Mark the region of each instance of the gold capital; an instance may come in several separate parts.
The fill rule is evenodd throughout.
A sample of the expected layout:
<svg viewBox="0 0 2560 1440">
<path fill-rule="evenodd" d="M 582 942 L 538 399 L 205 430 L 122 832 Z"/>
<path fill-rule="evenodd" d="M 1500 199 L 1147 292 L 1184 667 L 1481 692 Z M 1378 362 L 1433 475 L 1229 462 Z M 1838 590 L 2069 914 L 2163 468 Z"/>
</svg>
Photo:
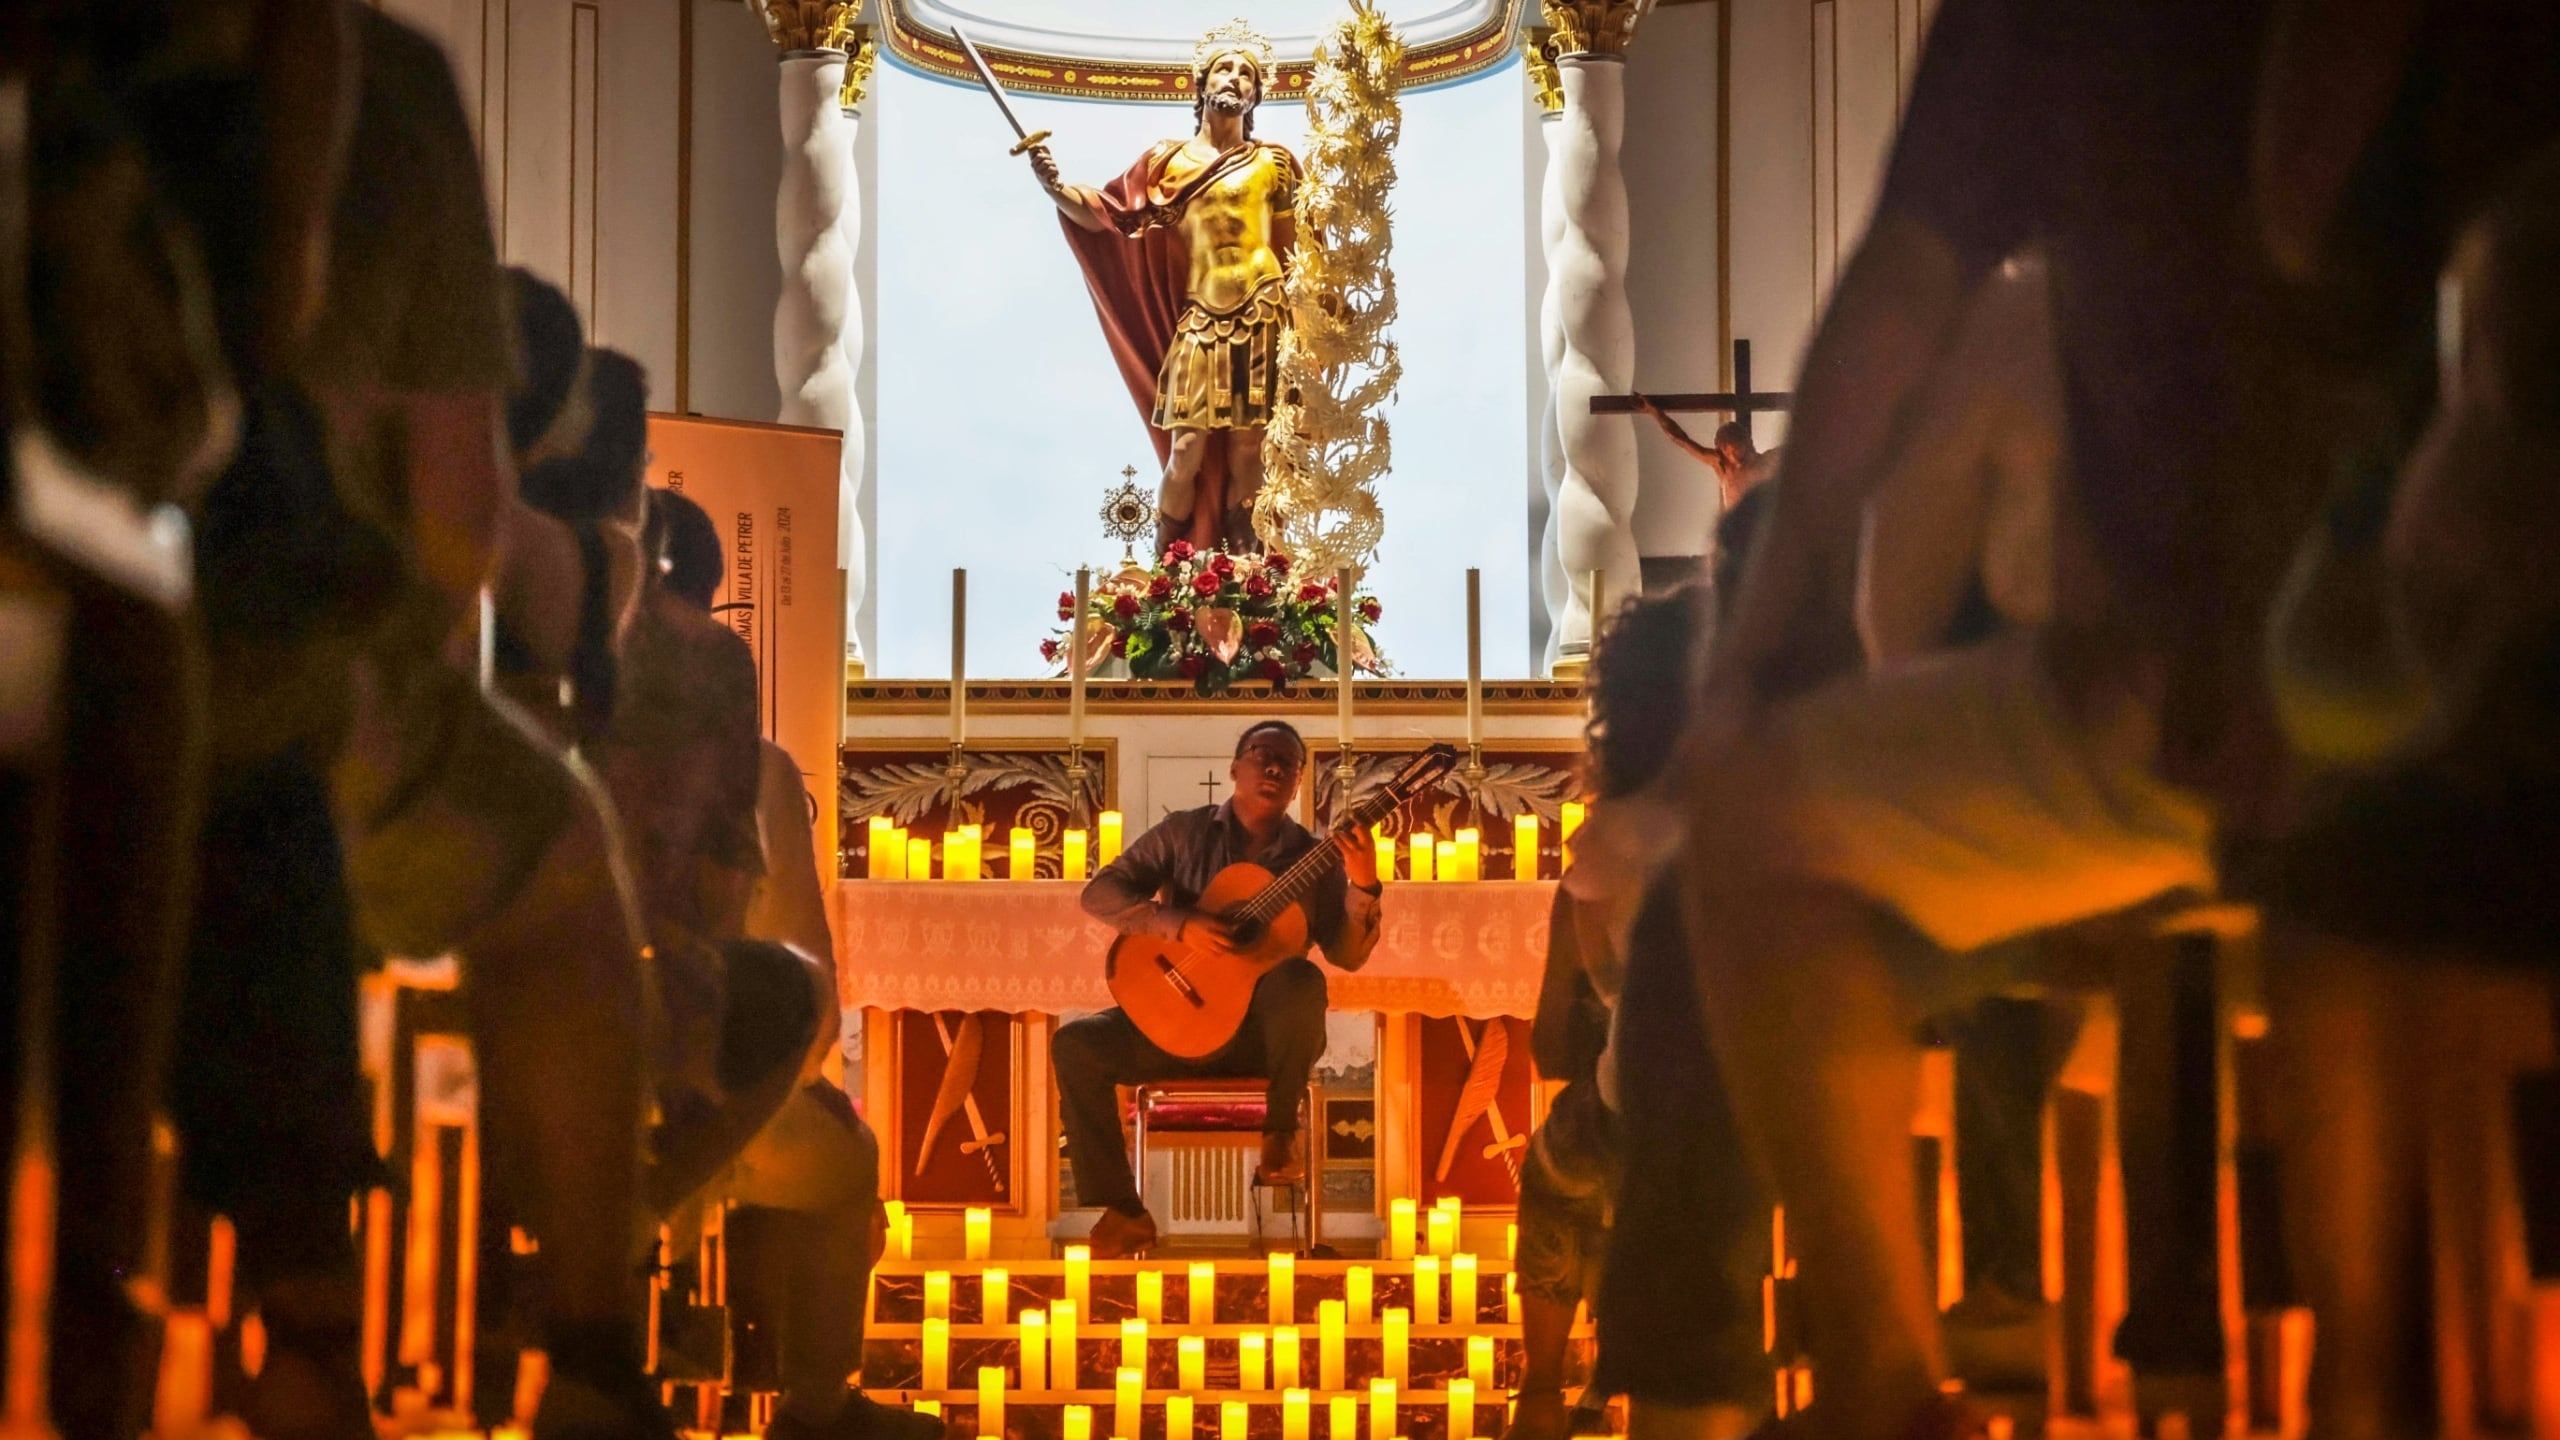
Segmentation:
<svg viewBox="0 0 2560 1440">
<path fill-rule="evenodd" d="M 872 26 L 854 26 L 851 31 L 847 47 L 847 61 L 839 96 L 840 108 L 848 112 L 856 109 L 864 98 L 878 55 L 878 42 Z"/>
<path fill-rule="evenodd" d="M 1542 0 L 1543 19 L 1554 29 L 1554 53 L 1559 56 L 1623 55 L 1645 10 L 1649 8 L 1648 0 Z"/>
<path fill-rule="evenodd" d="M 1565 103 L 1560 76 L 1555 64 L 1555 31 L 1545 27 L 1534 27 L 1522 32 L 1519 44 L 1524 63 L 1542 113 L 1550 115 L 1560 113 Z"/>
<path fill-rule="evenodd" d="M 855 23 L 861 9 L 860 0 L 748 0 L 751 7 L 765 23 L 773 43 L 783 52 L 848 49 L 856 28 Z"/>
</svg>

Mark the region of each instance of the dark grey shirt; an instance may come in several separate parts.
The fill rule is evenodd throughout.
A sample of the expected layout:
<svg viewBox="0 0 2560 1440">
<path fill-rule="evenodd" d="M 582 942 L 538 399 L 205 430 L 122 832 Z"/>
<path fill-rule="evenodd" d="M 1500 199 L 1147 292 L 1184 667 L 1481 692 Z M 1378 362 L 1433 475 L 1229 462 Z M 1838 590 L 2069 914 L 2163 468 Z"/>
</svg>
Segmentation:
<svg viewBox="0 0 2560 1440">
<path fill-rule="evenodd" d="M 1250 862 L 1277 874 L 1314 847 L 1328 843 L 1285 815 L 1265 843 L 1257 848 L 1226 802 L 1171 814 L 1140 837 L 1089 881 L 1080 898 L 1086 912 L 1124 933 L 1176 939 L 1184 922 L 1196 914 L 1197 899 L 1217 873 L 1232 864 Z M 1347 972 L 1361 968 L 1376 945 L 1379 934 L 1380 905 L 1376 893 L 1350 886 L 1341 867 L 1332 865 L 1299 901 L 1308 921 L 1308 935 L 1321 948 L 1326 961 Z"/>
</svg>

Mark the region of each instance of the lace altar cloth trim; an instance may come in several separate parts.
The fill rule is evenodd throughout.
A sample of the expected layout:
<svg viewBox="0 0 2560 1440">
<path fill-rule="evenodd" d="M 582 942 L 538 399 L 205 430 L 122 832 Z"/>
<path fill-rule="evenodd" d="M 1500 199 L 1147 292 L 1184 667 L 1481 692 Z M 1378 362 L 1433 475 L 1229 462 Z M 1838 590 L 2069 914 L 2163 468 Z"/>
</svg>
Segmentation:
<svg viewBox="0 0 2560 1440">
<path fill-rule="evenodd" d="M 830 900 L 843 1004 L 849 1008 L 990 1010 L 1060 1014 L 1109 1008 L 1102 963 L 1113 933 L 1080 911 L 1077 883 L 1056 881 L 909 882 L 854 880 L 837 884 Z M 1531 1018 L 1543 968 L 1553 882 L 1390 882 L 1386 887 L 1381 941 L 1364 969 L 1351 975 L 1325 967 L 1331 1007 L 1337 1010 Z"/>
</svg>

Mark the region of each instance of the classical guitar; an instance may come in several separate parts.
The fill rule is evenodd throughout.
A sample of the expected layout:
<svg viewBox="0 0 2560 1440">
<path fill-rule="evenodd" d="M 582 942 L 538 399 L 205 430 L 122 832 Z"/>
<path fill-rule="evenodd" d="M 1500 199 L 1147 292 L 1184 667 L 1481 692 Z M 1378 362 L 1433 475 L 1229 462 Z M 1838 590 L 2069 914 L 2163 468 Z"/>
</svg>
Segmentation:
<svg viewBox="0 0 2560 1440">
<path fill-rule="evenodd" d="M 1150 936 L 1123 935 L 1111 946 L 1106 971 L 1110 992 L 1145 1036 L 1171 1055 L 1196 1059 L 1215 1053 L 1237 1034 L 1260 976 L 1283 960 L 1307 953 L 1308 923 L 1298 901 L 1340 862 L 1340 853 L 1329 841 L 1317 844 L 1277 875 L 1251 862 L 1222 868 L 1199 897 L 1195 908 L 1235 926 L 1233 949 L 1203 949 Z M 1414 795 L 1439 782 L 1458 763 L 1454 748 L 1438 744 L 1408 760 L 1384 786 L 1360 800 L 1337 828 L 1350 829 L 1376 823 Z"/>
</svg>

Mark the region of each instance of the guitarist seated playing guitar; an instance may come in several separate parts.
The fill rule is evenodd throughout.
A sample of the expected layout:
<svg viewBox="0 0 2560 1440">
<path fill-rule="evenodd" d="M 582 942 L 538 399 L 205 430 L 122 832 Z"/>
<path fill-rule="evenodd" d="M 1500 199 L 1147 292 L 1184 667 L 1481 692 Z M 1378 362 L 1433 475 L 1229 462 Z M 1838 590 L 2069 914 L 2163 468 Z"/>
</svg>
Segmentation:
<svg viewBox="0 0 2560 1440">
<path fill-rule="evenodd" d="M 1380 887 L 1368 826 L 1357 825 L 1320 840 L 1288 814 L 1308 757 L 1303 737 L 1287 722 L 1266 719 L 1247 728 L 1237 741 L 1228 801 L 1168 815 L 1095 876 L 1081 895 L 1085 911 L 1123 933 L 1113 951 L 1114 989 L 1124 1006 L 1060 1026 L 1053 1044 L 1061 1117 L 1082 1202 L 1104 1208 L 1089 1237 L 1094 1259 L 1119 1258 L 1153 1247 L 1157 1227 L 1137 1198 L 1123 1136 L 1115 1086 L 1190 1077 L 1261 1077 L 1270 1082 L 1258 1184 L 1298 1184 L 1307 1164 L 1296 1121 L 1314 1066 L 1326 1047 L 1327 982 L 1305 953 L 1311 936 L 1328 962 L 1348 972 L 1364 965 L 1380 936 Z"/>
</svg>

